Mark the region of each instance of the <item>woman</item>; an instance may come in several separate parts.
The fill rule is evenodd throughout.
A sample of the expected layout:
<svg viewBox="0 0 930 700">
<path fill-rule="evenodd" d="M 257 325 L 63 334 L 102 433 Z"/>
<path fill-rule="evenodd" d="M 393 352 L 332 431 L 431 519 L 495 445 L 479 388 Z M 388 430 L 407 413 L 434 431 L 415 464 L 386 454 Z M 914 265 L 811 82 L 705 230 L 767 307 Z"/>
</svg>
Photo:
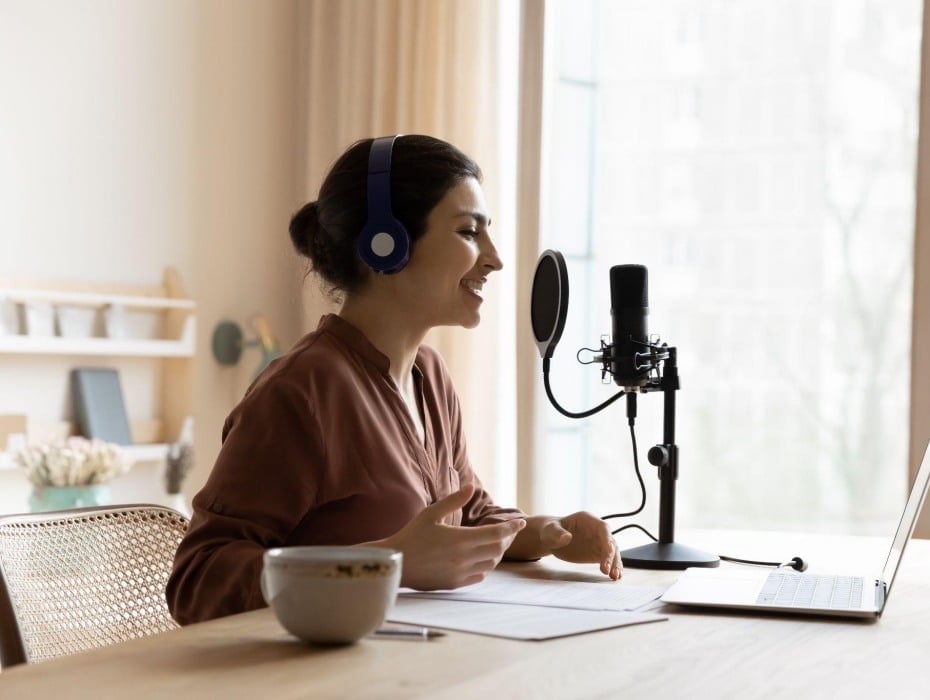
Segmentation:
<svg viewBox="0 0 930 700">
<path fill-rule="evenodd" d="M 222 449 L 207 483 L 194 499 L 190 529 L 179 547 L 166 593 L 172 615 L 183 624 L 264 606 L 259 584 L 263 550 L 274 546 L 370 544 L 394 548 L 404 553 L 401 585 L 425 590 L 453 588 L 478 582 L 503 559 L 528 561 L 551 553 L 570 562 L 599 562 L 602 573 L 616 580 L 621 574 L 621 561 L 606 524 L 585 511 L 564 517 L 532 516 L 494 504 L 469 465 L 457 396 L 439 354 L 421 343 L 430 328 L 449 324 L 472 328 L 479 324 L 483 285 L 502 264 L 489 233 L 490 224 L 477 165 L 454 146 L 431 137 L 412 135 L 356 142 L 333 166 L 320 189 L 319 199 L 304 206 L 291 220 L 290 235 L 295 246 L 343 303 L 338 314 L 324 316 L 317 327 L 258 377 L 224 424 Z"/>
</svg>

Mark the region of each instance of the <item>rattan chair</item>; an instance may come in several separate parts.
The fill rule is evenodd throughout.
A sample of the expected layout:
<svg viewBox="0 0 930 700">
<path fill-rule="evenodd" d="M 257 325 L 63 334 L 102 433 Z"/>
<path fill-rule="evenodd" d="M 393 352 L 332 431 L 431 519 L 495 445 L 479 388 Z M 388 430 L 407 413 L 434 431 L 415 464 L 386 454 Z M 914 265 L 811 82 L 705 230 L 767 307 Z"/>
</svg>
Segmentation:
<svg viewBox="0 0 930 700">
<path fill-rule="evenodd" d="M 176 628 L 166 605 L 165 588 L 176 549 L 188 526 L 187 518 L 173 510 L 155 505 L 127 505 L 88 508 L 37 514 L 0 516 L 0 665 L 5 668 L 19 663 L 34 663 Z"/>
</svg>

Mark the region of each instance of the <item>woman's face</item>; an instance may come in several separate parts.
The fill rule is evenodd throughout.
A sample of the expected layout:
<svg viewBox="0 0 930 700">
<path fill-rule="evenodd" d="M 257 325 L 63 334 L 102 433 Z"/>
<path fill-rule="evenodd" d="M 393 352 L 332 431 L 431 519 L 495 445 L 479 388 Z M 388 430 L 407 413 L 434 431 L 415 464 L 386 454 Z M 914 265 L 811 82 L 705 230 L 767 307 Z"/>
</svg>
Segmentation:
<svg viewBox="0 0 930 700">
<path fill-rule="evenodd" d="M 408 264 L 397 278 L 397 282 L 402 285 L 412 313 L 429 326 L 454 325 L 470 328 L 477 326 L 480 321 L 483 286 L 490 273 L 503 267 L 489 233 L 490 219 L 480 184 L 473 178 L 467 178 L 449 190 L 427 217 L 427 227 L 423 236 L 416 241 Z"/>
</svg>

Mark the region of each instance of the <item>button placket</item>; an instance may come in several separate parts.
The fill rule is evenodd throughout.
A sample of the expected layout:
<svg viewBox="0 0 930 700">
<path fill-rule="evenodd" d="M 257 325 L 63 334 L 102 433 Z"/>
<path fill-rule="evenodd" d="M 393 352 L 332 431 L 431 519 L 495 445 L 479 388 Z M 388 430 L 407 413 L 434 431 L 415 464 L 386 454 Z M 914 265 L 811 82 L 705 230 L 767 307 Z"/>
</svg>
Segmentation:
<svg viewBox="0 0 930 700">
<path fill-rule="evenodd" d="M 434 502 L 437 498 L 437 494 L 431 473 L 431 461 L 423 442 L 419 438 L 406 403 L 392 377 L 386 373 L 385 378 L 391 388 L 395 402 L 394 411 L 406 434 L 409 444 L 414 446 L 414 461 L 421 477 L 428 503 Z M 425 415 L 423 416 L 425 441 L 429 443 L 431 439 L 431 429 Z M 422 387 L 418 378 L 415 383 L 422 404 Z"/>
</svg>

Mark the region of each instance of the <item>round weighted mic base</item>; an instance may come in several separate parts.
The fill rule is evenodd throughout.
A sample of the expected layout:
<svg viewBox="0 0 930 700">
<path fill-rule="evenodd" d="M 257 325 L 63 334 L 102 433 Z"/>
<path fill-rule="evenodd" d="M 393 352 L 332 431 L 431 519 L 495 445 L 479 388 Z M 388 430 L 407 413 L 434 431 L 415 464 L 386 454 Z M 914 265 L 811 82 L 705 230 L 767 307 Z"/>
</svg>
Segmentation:
<svg viewBox="0 0 930 700">
<path fill-rule="evenodd" d="M 719 566 L 720 560 L 718 556 L 676 543 L 650 543 L 620 552 L 624 567 L 650 569 L 681 570 L 691 567 L 706 567 L 711 568 Z"/>
</svg>

